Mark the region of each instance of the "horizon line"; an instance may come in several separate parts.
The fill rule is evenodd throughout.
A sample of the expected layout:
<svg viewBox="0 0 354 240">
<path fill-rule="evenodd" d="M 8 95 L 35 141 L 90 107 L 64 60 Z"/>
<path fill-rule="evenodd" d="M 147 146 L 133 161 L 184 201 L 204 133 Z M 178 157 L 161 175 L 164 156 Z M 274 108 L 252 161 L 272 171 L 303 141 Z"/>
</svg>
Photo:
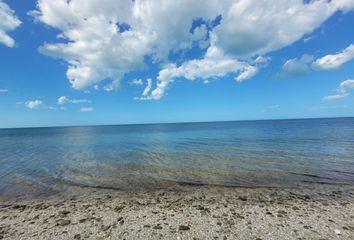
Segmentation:
<svg viewBox="0 0 354 240">
<path fill-rule="evenodd" d="M 121 126 L 125 126 L 144 125 L 148 125 L 177 124 L 183 124 L 204 123 L 213 123 L 234 122 L 246 122 L 267 121 L 278 121 L 299 120 L 306 120 L 327 119 L 348 118 L 354 118 L 354 116 L 347 116 L 343 117 L 325 117 L 293 118 L 284 118 L 264 119 L 260 119 L 238 120 L 225 120 L 203 121 L 193 121 L 187 122 L 189 121 L 173 122 L 164 122 L 142 123 L 133 123 L 111 124 L 99 124 L 89 125 L 91 124 L 83 125 L 61 125 L 45 126 L 23 127 L 3 127 L 5 128 L 0 127 L 0 130 L 21 129 L 28 129 L 49 128 L 65 128 L 86 127 L 100 127 Z"/>
</svg>

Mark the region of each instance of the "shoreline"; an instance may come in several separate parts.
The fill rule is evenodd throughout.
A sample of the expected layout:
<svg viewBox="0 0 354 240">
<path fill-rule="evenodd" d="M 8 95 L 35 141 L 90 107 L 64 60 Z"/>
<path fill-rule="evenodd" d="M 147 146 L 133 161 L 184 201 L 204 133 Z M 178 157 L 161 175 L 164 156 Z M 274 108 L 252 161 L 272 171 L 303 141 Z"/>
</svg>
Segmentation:
<svg viewBox="0 0 354 240">
<path fill-rule="evenodd" d="M 163 189 L 131 191 L 104 189 L 89 189 L 75 188 L 71 193 L 54 195 L 49 197 L 17 200 L 0 200 L 0 239 L 92 239 L 96 240 L 111 239 L 264 239 L 354 239 L 354 185 L 339 185 L 309 184 L 301 187 L 228 187 L 204 185 L 200 186 L 192 186 L 182 185 L 176 189 Z"/>
</svg>

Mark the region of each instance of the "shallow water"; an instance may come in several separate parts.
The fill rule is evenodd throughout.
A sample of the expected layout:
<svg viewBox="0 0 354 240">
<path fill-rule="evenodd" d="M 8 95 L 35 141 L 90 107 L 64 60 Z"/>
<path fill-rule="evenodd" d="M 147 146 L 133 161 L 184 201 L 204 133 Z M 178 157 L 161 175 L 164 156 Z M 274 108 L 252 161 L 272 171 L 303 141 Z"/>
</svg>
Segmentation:
<svg viewBox="0 0 354 240">
<path fill-rule="evenodd" d="M 72 185 L 128 189 L 165 187 L 180 183 L 193 184 L 209 184 L 235 186 L 292 186 L 305 183 L 354 184 L 354 118 L 336 118 L 330 119 L 285 120 L 225 122 L 165 124 L 112 126 L 39 128 L 23 129 L 0 129 L 0 195 L 5 196 L 20 196 L 32 193 L 62 192 Z"/>
</svg>

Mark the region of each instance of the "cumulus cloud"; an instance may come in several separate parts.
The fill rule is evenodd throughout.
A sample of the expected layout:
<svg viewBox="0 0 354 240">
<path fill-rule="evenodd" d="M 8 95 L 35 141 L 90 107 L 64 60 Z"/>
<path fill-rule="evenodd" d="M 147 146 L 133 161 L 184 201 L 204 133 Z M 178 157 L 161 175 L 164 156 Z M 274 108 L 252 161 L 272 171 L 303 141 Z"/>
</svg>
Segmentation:
<svg viewBox="0 0 354 240">
<path fill-rule="evenodd" d="M 32 100 L 24 102 L 20 101 L 16 102 L 16 105 L 22 105 L 30 109 L 39 109 L 56 110 L 66 110 L 62 107 L 58 108 L 56 107 L 50 106 L 46 104 L 41 100 L 37 100 Z"/>
<path fill-rule="evenodd" d="M 311 55 L 305 54 L 300 58 L 295 58 L 287 60 L 283 66 L 281 72 L 277 75 L 282 76 L 299 76 L 308 73 L 311 67 L 316 70 L 330 70 L 339 68 L 340 66 L 354 58 L 354 45 L 352 44 L 343 50 L 335 54 L 327 55 L 321 58 L 314 60 L 314 57 Z M 337 99 L 338 98 L 343 95 L 337 95 Z"/>
<path fill-rule="evenodd" d="M 91 101 L 86 99 L 71 99 L 65 96 L 62 96 L 58 98 L 57 102 L 59 105 L 63 105 L 67 103 L 79 104 L 82 103 L 91 103 Z"/>
<path fill-rule="evenodd" d="M 60 105 L 62 105 L 68 102 L 68 98 L 66 96 L 62 96 L 58 98 L 57 103 Z"/>
<path fill-rule="evenodd" d="M 31 109 L 35 109 L 40 108 L 43 104 L 44 103 L 40 100 L 30 100 L 32 101 L 28 101 L 25 103 L 27 108 Z"/>
<path fill-rule="evenodd" d="M 354 1 L 350 0 L 335 0 L 334 2 L 333 0 L 333 5 L 337 8 L 344 12 L 347 12 L 353 10 L 354 6 Z"/>
<path fill-rule="evenodd" d="M 351 94 L 347 91 L 350 89 L 354 89 L 354 80 L 346 80 L 342 82 L 341 82 L 339 86 L 337 87 L 336 91 L 337 93 L 333 95 L 330 95 L 323 97 L 323 100 L 335 100 L 344 98 L 350 95 Z"/>
<path fill-rule="evenodd" d="M 223 16 L 223 23 L 215 30 L 218 37 L 218 44 L 227 52 L 243 58 L 247 58 L 256 55 L 262 55 L 280 49 L 289 45 L 302 38 L 306 33 L 310 33 L 324 22 L 330 16 L 338 10 L 348 6 L 346 3 L 338 7 L 337 1 L 312 1 L 308 2 L 297 0 L 284 1 L 252 0 L 241 0 L 239 1 L 233 1 Z"/>
<path fill-rule="evenodd" d="M 15 15 L 14 11 L 5 3 L 1 0 L 0 1 L 0 42 L 8 47 L 12 47 L 16 44 L 15 43 L 14 39 L 10 37 L 7 33 L 8 32 L 13 30 L 17 28 L 21 23 L 21 22 Z"/>
<path fill-rule="evenodd" d="M 81 107 L 80 110 L 80 112 L 90 112 L 94 111 L 94 108 L 90 107 Z"/>
<path fill-rule="evenodd" d="M 40 48 L 40 52 L 49 56 L 63 60 L 68 63 L 67 76 L 74 89 L 83 90 L 103 83 L 103 89 L 108 91 L 116 89 L 125 75 L 133 71 L 142 71 L 148 68 L 147 59 L 158 66 L 163 66 L 158 73 L 156 87 L 147 98 L 159 99 L 175 78 L 185 78 L 189 80 L 219 77 L 237 73 L 236 80 L 241 81 L 254 76 L 259 70 L 259 66 L 255 66 L 254 59 L 258 57 L 290 45 L 318 27 L 329 17 L 337 11 L 347 12 L 354 8 L 351 0 L 323 0 L 313 1 L 291 0 L 287 1 L 271 0 L 227 0 L 223 1 L 207 0 L 158 0 L 138 0 L 134 1 L 116 0 L 37 0 L 37 9 L 31 13 L 39 21 L 59 30 L 60 43 L 46 43 Z M 198 48 L 202 51 L 211 52 L 216 49 L 223 53 L 223 57 L 211 58 L 206 55 L 200 59 L 184 59 L 177 65 L 169 55 L 182 54 L 193 47 Z"/>
<path fill-rule="evenodd" d="M 295 58 L 287 60 L 282 67 L 282 70 L 278 75 L 282 77 L 293 76 L 300 76 L 305 74 L 308 73 L 308 72 L 310 68 L 310 64 L 311 64 L 313 60 L 313 56 L 311 55 L 305 54 L 300 58 Z"/>
<path fill-rule="evenodd" d="M 240 74 L 234 79 L 237 81 L 242 81 L 253 76 L 257 73 L 258 69 L 255 67 L 227 56 L 219 49 L 214 46 L 210 46 L 207 51 L 203 59 L 191 60 L 184 63 L 178 67 L 174 64 L 170 64 L 164 67 L 159 73 L 157 79 L 157 85 L 148 97 L 147 95 L 148 91 L 144 91 L 143 98 L 158 100 L 164 95 L 169 86 L 175 79 L 183 77 L 188 80 L 202 79 L 205 80 L 212 78 L 224 77 L 229 74 Z"/>
<path fill-rule="evenodd" d="M 353 59 L 354 57 L 354 44 L 352 44 L 340 52 L 331 55 L 327 55 L 323 57 L 318 59 L 313 63 L 313 67 L 316 69 L 321 70 L 327 70 L 336 69 L 338 68 L 345 63 Z"/>
</svg>

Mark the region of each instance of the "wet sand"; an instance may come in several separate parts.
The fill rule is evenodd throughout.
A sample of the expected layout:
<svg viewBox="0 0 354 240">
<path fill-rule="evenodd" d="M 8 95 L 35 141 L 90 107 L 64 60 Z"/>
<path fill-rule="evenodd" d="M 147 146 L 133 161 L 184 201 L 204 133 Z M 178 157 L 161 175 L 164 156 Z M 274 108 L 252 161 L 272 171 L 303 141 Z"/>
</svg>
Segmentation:
<svg viewBox="0 0 354 240">
<path fill-rule="evenodd" d="M 177 189 L 165 189 L 131 192 L 119 190 L 99 189 L 86 189 L 76 188 L 76 194 L 55 195 L 51 197 L 16 200 L 0 200 L 0 239 L 91 239 L 95 240 L 114 239 L 258 239 L 354 239 L 354 186 L 347 186 L 315 184 L 296 188 L 250 188 L 206 186 L 181 186 Z"/>
</svg>

